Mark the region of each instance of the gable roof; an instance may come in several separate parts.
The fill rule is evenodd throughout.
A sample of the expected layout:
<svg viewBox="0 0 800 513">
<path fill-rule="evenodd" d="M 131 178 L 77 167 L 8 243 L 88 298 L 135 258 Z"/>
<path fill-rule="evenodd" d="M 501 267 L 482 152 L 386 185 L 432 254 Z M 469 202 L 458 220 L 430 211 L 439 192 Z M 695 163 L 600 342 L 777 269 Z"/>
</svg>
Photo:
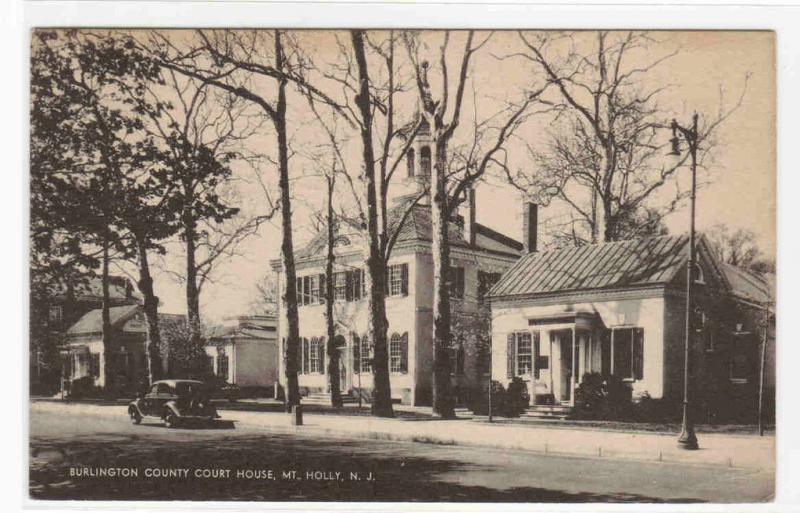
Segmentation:
<svg viewBox="0 0 800 513">
<path fill-rule="evenodd" d="M 563 248 L 551 251 L 529 253 L 516 262 L 490 291 L 490 297 L 529 295 L 584 290 L 626 288 L 667 283 L 674 277 L 687 258 L 688 236 L 679 235 L 639 239 Z M 702 238 L 698 243 L 698 249 L 701 245 Z"/>
<path fill-rule="evenodd" d="M 721 270 L 729 284 L 731 293 L 738 298 L 757 303 L 762 304 L 775 301 L 774 286 L 774 275 L 760 276 L 728 263 L 722 263 L 720 266 Z"/>
<path fill-rule="evenodd" d="M 416 204 L 409 212 L 399 231 L 395 244 L 418 241 L 432 242 L 432 226 L 430 205 Z M 519 255 L 523 247 L 522 243 L 476 222 L 475 226 L 476 232 L 485 236 L 508 247 L 507 254 L 515 256 Z M 316 235 L 302 248 L 294 253 L 297 260 L 308 258 L 324 254 L 326 250 L 327 238 L 325 232 Z M 394 233 L 400 223 L 408 203 L 400 201 L 387 212 L 389 220 L 388 224 L 390 233 Z M 468 241 L 464 238 L 462 229 L 452 222 L 448 235 L 451 246 L 460 247 L 470 247 Z M 497 252 L 495 248 L 482 247 L 478 244 L 478 249 Z M 342 238 L 349 238 L 346 236 L 338 236 Z"/>
<path fill-rule="evenodd" d="M 74 325 L 70 327 L 67 333 L 69 335 L 78 335 L 96 333 L 101 333 L 103 329 L 102 320 L 102 308 L 92 310 L 83 315 Z M 121 326 L 137 313 L 141 307 L 138 305 L 126 305 L 122 306 L 114 306 L 109 308 L 110 312 L 111 324 L 114 328 Z"/>
</svg>

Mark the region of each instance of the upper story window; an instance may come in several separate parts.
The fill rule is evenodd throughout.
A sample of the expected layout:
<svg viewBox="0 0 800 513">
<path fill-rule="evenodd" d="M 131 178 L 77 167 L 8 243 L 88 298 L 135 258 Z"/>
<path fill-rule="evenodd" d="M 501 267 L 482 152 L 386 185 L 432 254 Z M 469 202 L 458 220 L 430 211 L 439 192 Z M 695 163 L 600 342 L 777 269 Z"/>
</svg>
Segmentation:
<svg viewBox="0 0 800 513">
<path fill-rule="evenodd" d="M 448 271 L 448 285 L 451 298 L 462 299 L 464 298 L 465 286 L 464 269 L 463 267 L 451 266 Z"/>
<path fill-rule="evenodd" d="M 324 274 L 319 274 L 309 276 L 297 277 L 296 285 L 297 295 L 297 301 L 298 305 L 312 305 L 324 303 L 325 291 L 324 283 L 325 285 Z"/>
<path fill-rule="evenodd" d="M 388 268 L 387 284 L 388 296 L 403 296 L 408 295 L 408 264 L 403 263 L 403 264 L 390 265 Z"/>
<path fill-rule="evenodd" d="M 420 151 L 420 173 L 424 176 L 429 177 L 431 174 L 431 150 L 429 146 L 423 146 Z"/>
<path fill-rule="evenodd" d="M 334 273 L 334 300 L 339 301 L 357 301 L 363 298 L 366 292 L 365 288 L 364 269 L 353 269 Z"/>
<path fill-rule="evenodd" d="M 483 301 L 491 288 L 500 280 L 502 274 L 498 272 L 494 272 L 478 271 L 478 286 L 477 295 L 479 301 Z"/>
</svg>

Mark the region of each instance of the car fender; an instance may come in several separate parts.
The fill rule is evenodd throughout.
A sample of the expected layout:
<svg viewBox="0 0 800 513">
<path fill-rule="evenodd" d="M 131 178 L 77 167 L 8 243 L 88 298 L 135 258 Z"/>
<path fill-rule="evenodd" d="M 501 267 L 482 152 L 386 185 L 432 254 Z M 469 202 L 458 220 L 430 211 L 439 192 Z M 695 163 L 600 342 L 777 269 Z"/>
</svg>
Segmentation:
<svg viewBox="0 0 800 513">
<path fill-rule="evenodd" d="M 138 401 L 134 401 L 130 403 L 129 402 L 128 411 L 129 414 L 135 412 L 139 414 L 140 416 L 144 416 L 144 415 L 138 403 Z"/>
<path fill-rule="evenodd" d="M 175 401 L 168 401 L 168 402 L 164 404 L 164 410 L 162 414 L 162 418 L 166 416 L 166 411 L 170 411 L 179 418 L 181 415 L 180 411 Z"/>
</svg>

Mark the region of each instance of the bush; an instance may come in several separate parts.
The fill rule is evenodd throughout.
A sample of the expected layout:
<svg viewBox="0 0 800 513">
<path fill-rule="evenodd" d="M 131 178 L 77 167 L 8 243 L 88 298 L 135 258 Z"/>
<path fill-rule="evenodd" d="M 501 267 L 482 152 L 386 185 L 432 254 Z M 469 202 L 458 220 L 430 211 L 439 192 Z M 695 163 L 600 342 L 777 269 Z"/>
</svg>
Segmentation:
<svg viewBox="0 0 800 513">
<path fill-rule="evenodd" d="M 492 415 L 505 415 L 506 391 L 502 384 L 497 381 L 491 381 L 492 390 L 491 393 Z M 475 415 L 488 415 L 488 385 L 484 385 L 471 396 L 470 409 Z"/>
<path fill-rule="evenodd" d="M 632 411 L 631 398 L 631 388 L 617 376 L 604 377 L 598 373 L 586 373 L 576 391 L 573 417 L 581 419 L 616 420 L 628 418 Z"/>
<path fill-rule="evenodd" d="M 631 419 L 640 422 L 654 422 L 659 423 L 680 421 L 682 412 L 679 403 L 661 398 L 662 399 L 653 399 L 648 392 L 644 392 L 638 401 L 632 404 Z"/>
<path fill-rule="evenodd" d="M 77 399 L 84 398 L 96 398 L 102 396 L 102 389 L 95 385 L 95 379 L 89 375 L 81 378 L 73 380 L 70 385 L 69 392 L 69 397 Z"/>
<path fill-rule="evenodd" d="M 491 402 L 492 416 L 518 417 L 523 413 L 530 403 L 530 396 L 528 392 L 527 386 L 521 378 L 515 376 L 509 384 L 507 390 L 499 381 L 492 381 Z M 485 384 L 481 389 L 477 389 L 471 394 L 469 406 L 470 410 L 476 415 L 488 415 L 488 398 L 487 387 Z"/>
<path fill-rule="evenodd" d="M 509 384 L 506 394 L 505 409 L 505 416 L 510 417 L 519 417 L 526 410 L 530 403 L 530 397 L 526 383 L 519 377 L 514 377 Z"/>
</svg>

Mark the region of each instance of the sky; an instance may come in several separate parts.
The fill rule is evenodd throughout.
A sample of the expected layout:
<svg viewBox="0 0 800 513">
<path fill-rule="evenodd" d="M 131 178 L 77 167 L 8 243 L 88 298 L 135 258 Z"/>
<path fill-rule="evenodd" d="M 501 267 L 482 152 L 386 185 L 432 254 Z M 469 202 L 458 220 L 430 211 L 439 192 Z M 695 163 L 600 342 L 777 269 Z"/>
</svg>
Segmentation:
<svg viewBox="0 0 800 513">
<path fill-rule="evenodd" d="M 666 87 L 657 100 L 666 118 L 675 117 L 681 124 L 690 124 L 693 111 L 700 113 L 701 121 L 715 117 L 720 109 L 730 109 L 744 91 L 741 104 L 718 130 L 709 171 L 710 184 L 698 192 L 697 228 L 702 231 L 718 223 L 753 231 L 764 254 L 774 256 L 776 243 L 775 226 L 775 70 L 774 33 L 768 32 L 703 31 L 687 32 L 652 32 L 657 42 L 644 53 L 634 54 L 631 66 L 675 53 L 642 79 L 642 88 Z M 521 59 L 509 57 L 522 49 L 516 32 L 496 32 L 473 58 L 463 122 L 455 138 L 468 137 L 473 119 L 485 119 L 508 101 L 513 101 L 541 82 L 541 75 Z M 280 257 L 280 219 L 276 216 L 240 247 L 239 255 L 221 265 L 213 283 L 206 285 L 201 298 L 201 312 L 208 321 L 249 312 L 257 295 L 255 283 L 270 271 L 269 260 Z M 297 154 L 290 163 L 295 197 L 294 216 L 296 246 L 310 238 L 310 217 L 322 205 L 319 180 L 312 177 L 314 164 L 307 158 L 310 153 L 324 155 L 323 135 L 306 111 L 290 128 Z M 519 240 L 522 232 L 522 199 L 517 191 L 497 178 L 477 188 L 477 221 Z M 526 170 L 532 166 L 521 147 L 545 144 L 549 118 L 533 116 L 509 143 L 510 164 Z M 305 31 L 296 35 L 299 42 L 308 50 L 318 65 L 338 59 L 335 33 L 327 31 Z M 273 184 L 274 170 L 243 167 L 237 170 L 242 199 L 252 210 L 263 208 L 264 195 L 253 174 L 260 172 L 265 183 Z M 161 312 L 185 313 L 185 295 L 183 287 L 162 270 L 155 277 L 155 289 L 162 302 Z M 670 233 L 686 232 L 689 224 L 689 205 L 683 205 L 665 220 Z M 449 43 L 448 67 L 456 70 L 465 34 L 456 32 Z M 442 32 L 424 33 L 422 50 L 435 63 Z M 249 143 L 268 152 L 274 136 L 266 132 Z M 594 41 L 594 32 L 576 34 L 577 48 Z M 543 220 L 562 214 L 557 207 L 544 207 L 540 214 Z M 407 112 L 413 112 L 413 90 L 399 101 Z M 357 137 L 347 145 L 348 155 L 357 166 Z M 162 263 L 169 268 L 181 265 L 178 251 Z M 677 182 L 685 187 L 689 178 L 688 169 L 682 169 Z M 169 36 L 181 41 L 187 34 L 173 31 Z M 303 105 L 300 98 L 289 96 L 290 105 Z M 488 34 L 478 32 L 475 37 L 480 42 Z M 350 36 L 338 32 L 344 42 Z"/>
</svg>

